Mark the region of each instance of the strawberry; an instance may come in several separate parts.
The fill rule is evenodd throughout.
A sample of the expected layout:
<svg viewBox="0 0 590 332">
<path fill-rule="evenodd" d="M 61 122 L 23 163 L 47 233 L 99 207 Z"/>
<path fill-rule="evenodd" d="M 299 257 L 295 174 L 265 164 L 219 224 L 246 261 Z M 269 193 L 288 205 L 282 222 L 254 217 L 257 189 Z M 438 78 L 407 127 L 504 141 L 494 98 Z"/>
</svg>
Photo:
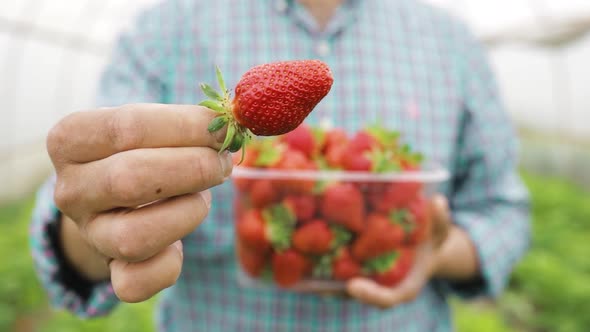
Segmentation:
<svg viewBox="0 0 590 332">
<path fill-rule="evenodd" d="M 273 182 L 271 180 L 261 179 L 259 180 L 254 180 L 249 189 L 250 200 L 253 207 L 262 208 L 275 202 L 280 198 L 277 194 L 276 190 L 273 186 Z"/>
<path fill-rule="evenodd" d="M 245 245 L 238 239 L 236 242 L 236 253 L 240 264 L 242 268 L 246 273 L 252 277 L 259 277 L 262 273 L 270 256 L 270 251 L 259 251 L 255 250 L 250 247 Z"/>
<path fill-rule="evenodd" d="M 373 149 L 378 148 L 379 143 L 375 138 L 366 132 L 362 131 L 358 131 L 353 137 L 346 146 L 341 161 L 343 168 L 350 171 L 370 171 L 372 167 L 373 163 L 370 157 L 370 151 Z"/>
<path fill-rule="evenodd" d="M 362 194 L 358 188 L 352 184 L 348 183 L 338 183 L 330 185 L 326 188 L 323 194 L 323 198 L 321 204 L 321 212 L 324 218 L 330 222 L 339 224 L 354 232 L 360 232 L 364 227 L 365 210 L 364 201 Z"/>
<path fill-rule="evenodd" d="M 333 270 L 332 277 L 337 280 L 347 280 L 361 275 L 361 266 L 352 256 L 348 247 L 343 247 L 338 250 L 332 266 Z"/>
<path fill-rule="evenodd" d="M 312 265 L 310 261 L 303 255 L 292 249 L 285 249 L 287 250 L 275 252 L 271 261 L 274 282 L 281 287 L 287 287 L 292 286 L 302 279 L 307 274 L 310 272 Z"/>
<path fill-rule="evenodd" d="M 422 243 L 430 235 L 431 227 L 431 222 L 428 207 L 428 202 L 426 198 L 421 196 L 414 201 L 410 203 L 408 208 L 399 210 L 394 212 L 397 216 L 397 217 L 405 231 L 406 236 L 405 239 L 407 245 L 416 245 Z"/>
<path fill-rule="evenodd" d="M 413 261 L 413 251 L 408 249 L 400 249 L 400 250 L 387 253 L 377 257 L 364 263 L 363 267 L 365 274 L 367 274 L 376 282 L 385 286 L 394 286 L 403 280 L 406 275 L 408 274 L 412 267 Z"/>
<path fill-rule="evenodd" d="M 317 170 L 316 165 L 311 160 L 307 159 L 302 152 L 295 150 L 288 150 L 283 156 L 276 166 L 277 169 L 284 170 Z M 294 180 L 276 180 L 275 182 L 282 192 L 286 194 L 311 194 L 315 185 L 315 180 L 292 179 Z"/>
<path fill-rule="evenodd" d="M 319 148 L 318 143 L 311 127 L 303 123 L 299 126 L 281 137 L 281 141 L 285 142 L 291 150 L 301 151 L 309 160 L 318 153 Z"/>
<path fill-rule="evenodd" d="M 346 280 L 361 275 L 362 271 L 360 263 L 355 260 L 351 255 L 348 247 L 342 246 L 333 253 L 327 254 L 319 257 L 313 269 L 313 276 L 319 278 L 342 280 Z"/>
<path fill-rule="evenodd" d="M 351 237 L 350 233 L 342 228 L 334 225 L 330 227 L 326 222 L 320 219 L 315 219 L 303 225 L 294 232 L 292 240 L 293 247 L 299 251 L 305 254 L 319 255 L 324 254 L 335 248 L 349 241 Z"/>
<path fill-rule="evenodd" d="M 227 132 L 221 151 L 228 149 L 233 152 L 238 151 L 250 137 L 250 133 L 260 136 L 273 136 L 285 134 L 298 127 L 319 102 L 327 95 L 331 88 L 333 79 L 330 69 L 324 62 L 317 60 L 295 60 L 269 63 L 256 66 L 247 71 L 241 78 L 235 88 L 235 97 L 231 99 L 219 69 L 215 69 L 221 93 L 216 92 L 212 87 L 202 83 L 200 87 L 209 99 L 199 103 L 219 114 L 209 125 L 209 131 L 214 132 L 228 125 Z"/>
<path fill-rule="evenodd" d="M 315 196 L 309 195 L 289 195 L 283 199 L 282 203 L 286 205 L 295 215 L 298 223 L 302 223 L 311 219 L 315 216 L 317 205 Z"/>
<path fill-rule="evenodd" d="M 341 146 L 348 142 L 348 137 L 346 132 L 342 129 L 338 128 L 334 128 L 329 130 L 325 132 L 325 137 L 323 141 L 322 152 L 325 154 L 330 150 L 335 147 Z"/>
<path fill-rule="evenodd" d="M 291 238 L 295 222 L 295 218 L 289 210 L 280 205 L 276 205 L 262 210 L 258 209 L 251 209 L 239 217 L 236 228 L 238 238 L 246 245 L 256 250 L 263 251 L 272 247 L 279 250 L 290 246 Z"/>
<path fill-rule="evenodd" d="M 375 210 L 379 212 L 386 213 L 394 209 L 406 208 L 412 202 L 416 200 L 422 189 L 422 184 L 418 182 L 409 182 L 378 183 L 373 186 L 368 188 L 369 193 L 367 196 L 370 206 Z"/>
<path fill-rule="evenodd" d="M 352 246 L 352 253 L 355 258 L 362 261 L 373 258 L 402 246 L 404 242 L 405 234 L 404 229 L 394 215 L 389 216 L 381 214 L 373 213 L 367 217 L 367 222 L 365 230 L 361 233 Z"/>
</svg>

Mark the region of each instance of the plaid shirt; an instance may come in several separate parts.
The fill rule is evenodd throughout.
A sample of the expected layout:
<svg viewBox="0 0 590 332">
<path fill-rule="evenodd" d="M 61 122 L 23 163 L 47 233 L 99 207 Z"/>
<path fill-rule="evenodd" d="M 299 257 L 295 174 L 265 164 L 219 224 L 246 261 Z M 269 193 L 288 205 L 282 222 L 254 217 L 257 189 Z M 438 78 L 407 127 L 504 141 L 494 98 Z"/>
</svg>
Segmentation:
<svg viewBox="0 0 590 332">
<path fill-rule="evenodd" d="M 178 284 L 164 291 L 158 313 L 158 326 L 163 331 L 446 331 L 453 329 L 447 298 L 450 294 L 496 296 L 503 290 L 513 266 L 527 249 L 529 233 L 528 196 L 515 171 L 517 149 L 514 130 L 503 108 L 483 49 L 462 25 L 441 11 L 413 0 L 346 0 L 326 28 L 320 32 L 309 13 L 295 1 L 277 0 L 223 0 L 211 1 L 169 0 L 143 13 L 133 30 L 121 37 L 103 76 L 100 93 L 100 106 L 139 102 L 197 104 L 203 97 L 197 90 L 198 82 L 215 82 L 214 64 L 223 69 L 229 86 L 234 86 L 241 74 L 253 65 L 283 59 L 319 58 L 330 64 L 335 80 L 333 88 L 307 120 L 312 123 L 328 118 L 351 132 L 375 122 L 400 130 L 407 141 L 431 159 L 449 169 L 452 179 L 437 189 L 449 197 L 455 222 L 467 231 L 477 248 L 483 277 L 470 283 L 456 284 L 441 280 L 431 280 L 415 301 L 387 310 L 377 309 L 355 301 L 286 292 L 272 289 L 242 289 L 236 282 L 236 266 L 233 248 L 232 185 L 228 183 L 214 189 L 213 206 L 207 221 L 184 240 L 185 262 Z M 53 303 L 86 318 L 106 314 L 118 303 L 109 283 L 95 285 L 89 298 L 85 300 L 55 278 L 58 262 L 47 238 L 47 225 L 56 221 L 59 213 L 52 201 L 53 183 L 51 179 L 39 192 L 33 223 L 31 241 L 37 269 Z"/>
</svg>

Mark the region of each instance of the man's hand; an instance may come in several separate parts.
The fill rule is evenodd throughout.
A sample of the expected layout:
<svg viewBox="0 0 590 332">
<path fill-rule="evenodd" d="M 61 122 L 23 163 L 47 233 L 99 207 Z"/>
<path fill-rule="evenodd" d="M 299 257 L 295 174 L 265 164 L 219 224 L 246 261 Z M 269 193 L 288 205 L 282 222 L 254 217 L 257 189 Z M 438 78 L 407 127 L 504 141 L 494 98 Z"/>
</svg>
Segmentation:
<svg viewBox="0 0 590 332">
<path fill-rule="evenodd" d="M 460 279 L 467 279 L 477 275 L 477 261 L 475 257 L 475 251 L 465 233 L 451 224 L 451 217 L 446 199 L 441 196 L 436 196 L 431 200 L 430 209 L 432 225 L 432 233 L 430 238 L 416 250 L 414 266 L 402 282 L 393 288 L 379 285 L 373 281 L 365 278 L 356 278 L 348 282 L 347 289 L 349 295 L 362 302 L 383 308 L 389 308 L 415 299 L 423 288 L 433 276 L 449 277 Z M 457 265 L 455 261 L 465 260 Z"/>
<path fill-rule="evenodd" d="M 47 141 L 47 148 L 57 173 L 57 181 L 54 195 L 55 203 L 63 214 L 62 245 L 66 256 L 81 273 L 92 280 L 102 280 L 110 278 L 117 296 L 125 302 L 143 301 L 176 282 L 182 268 L 182 246 L 180 239 L 192 232 L 207 216 L 211 203 L 211 195 L 207 189 L 222 183 L 231 174 L 232 162 L 229 153 L 218 154 L 225 133 L 210 134 L 206 128 L 215 115 L 211 110 L 197 106 L 188 106 L 149 104 L 139 104 L 75 113 L 64 118 L 50 131 Z"/>
</svg>

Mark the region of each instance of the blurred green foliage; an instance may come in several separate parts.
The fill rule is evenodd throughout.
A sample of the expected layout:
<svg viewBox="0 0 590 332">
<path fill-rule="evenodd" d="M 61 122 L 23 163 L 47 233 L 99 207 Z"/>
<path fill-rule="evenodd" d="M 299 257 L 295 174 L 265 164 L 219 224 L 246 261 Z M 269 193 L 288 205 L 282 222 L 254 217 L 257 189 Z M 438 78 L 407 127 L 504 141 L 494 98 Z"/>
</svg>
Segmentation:
<svg viewBox="0 0 590 332">
<path fill-rule="evenodd" d="M 524 178 L 532 194 L 533 200 L 533 234 L 531 248 L 524 260 L 517 266 L 506 293 L 495 301 L 462 302 L 456 299 L 452 300 L 458 332 L 514 332 L 519 331 L 542 332 L 546 331 L 567 332 L 589 331 L 590 325 L 590 194 L 569 183 L 560 180 L 525 174 Z M 110 317 L 85 321 L 80 320 L 65 312 L 56 312 L 48 308 L 47 300 L 34 273 L 28 245 L 28 226 L 33 200 L 27 200 L 0 208 L 0 317 L 0 331 L 65 331 L 109 331 L 114 332 L 153 331 L 153 310 L 155 300 L 140 304 L 119 306 Z"/>
</svg>

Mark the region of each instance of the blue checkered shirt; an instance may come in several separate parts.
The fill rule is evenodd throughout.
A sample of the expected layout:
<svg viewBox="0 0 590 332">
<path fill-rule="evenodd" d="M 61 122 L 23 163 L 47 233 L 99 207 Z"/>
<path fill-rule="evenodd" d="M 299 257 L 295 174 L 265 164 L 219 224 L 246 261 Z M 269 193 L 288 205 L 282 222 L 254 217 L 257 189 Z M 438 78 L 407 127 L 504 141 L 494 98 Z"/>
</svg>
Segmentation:
<svg viewBox="0 0 590 332">
<path fill-rule="evenodd" d="M 197 88 L 199 82 L 215 82 L 214 64 L 223 69 L 229 86 L 233 86 L 245 71 L 255 65 L 276 60 L 318 58 L 328 63 L 334 74 L 334 87 L 307 120 L 314 124 L 327 117 L 336 125 L 352 131 L 376 122 L 401 131 L 406 141 L 451 172 L 451 180 L 437 188 L 450 199 L 454 223 L 466 229 L 477 249 L 483 278 L 462 284 L 432 279 L 416 300 L 388 310 L 377 309 L 355 301 L 279 291 L 240 288 L 236 282 L 236 266 L 233 249 L 232 185 L 228 183 L 214 189 L 213 207 L 207 221 L 184 240 L 185 262 L 179 282 L 164 292 L 156 315 L 160 331 L 449 331 L 453 329 L 448 299 L 451 294 L 466 296 L 496 296 L 503 290 L 513 267 L 527 249 L 529 233 L 528 196 L 516 172 L 517 146 L 514 128 L 503 108 L 484 50 L 462 24 L 442 11 L 413 0 L 346 0 L 324 30 L 320 30 L 306 9 L 295 1 L 277 0 L 168 0 L 144 12 L 133 29 L 121 36 L 101 80 L 99 105 L 104 106 L 140 102 L 196 104 L 203 98 Z M 83 317 L 106 315 L 118 302 L 109 283 L 95 285 L 89 298 L 84 300 L 71 289 L 56 281 L 57 258 L 47 238 L 47 225 L 56 222 L 59 213 L 52 200 L 54 180 L 49 180 L 39 192 L 31 229 L 31 242 L 37 271 L 55 306 L 66 308 Z"/>
</svg>

